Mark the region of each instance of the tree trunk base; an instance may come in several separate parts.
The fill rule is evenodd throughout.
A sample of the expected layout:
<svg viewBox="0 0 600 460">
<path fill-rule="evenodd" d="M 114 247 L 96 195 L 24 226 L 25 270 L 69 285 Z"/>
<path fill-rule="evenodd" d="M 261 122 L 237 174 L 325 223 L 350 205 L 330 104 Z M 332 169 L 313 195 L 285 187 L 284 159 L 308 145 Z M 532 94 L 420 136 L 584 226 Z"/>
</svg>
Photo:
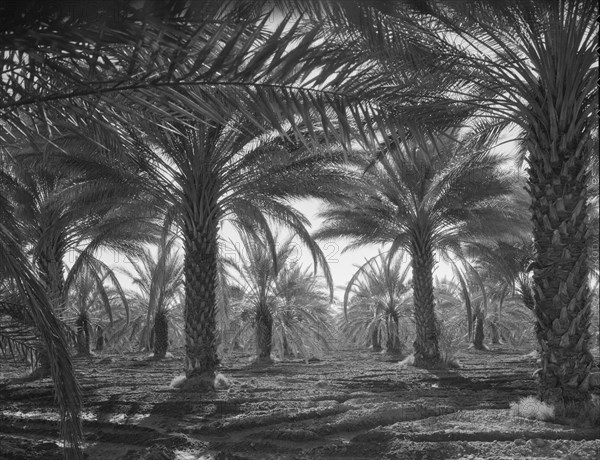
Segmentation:
<svg viewBox="0 0 600 460">
<path fill-rule="evenodd" d="M 389 349 L 386 349 L 385 352 L 386 354 L 393 355 L 403 355 L 403 349 L 401 348 L 393 348 Z"/>
<path fill-rule="evenodd" d="M 252 363 L 253 366 L 259 366 L 257 367 L 265 366 L 269 366 L 273 364 L 273 360 L 270 356 L 266 357 L 262 356 L 259 356 L 255 358 L 255 359 Z"/>
<path fill-rule="evenodd" d="M 430 369 L 443 369 L 448 367 L 444 362 L 439 355 L 427 355 L 429 354 L 414 352 L 414 366 L 419 368 Z"/>
<path fill-rule="evenodd" d="M 216 374 L 213 372 L 209 372 L 195 375 L 178 379 L 177 382 L 172 384 L 172 388 L 177 388 L 186 391 L 190 391 L 202 393 L 207 393 L 215 391 Z"/>
<path fill-rule="evenodd" d="M 30 379 L 35 380 L 43 378 L 47 378 L 51 377 L 51 366 L 50 359 L 48 351 L 44 348 L 40 348 L 38 352 L 38 367 L 35 368 L 29 376 Z"/>
</svg>

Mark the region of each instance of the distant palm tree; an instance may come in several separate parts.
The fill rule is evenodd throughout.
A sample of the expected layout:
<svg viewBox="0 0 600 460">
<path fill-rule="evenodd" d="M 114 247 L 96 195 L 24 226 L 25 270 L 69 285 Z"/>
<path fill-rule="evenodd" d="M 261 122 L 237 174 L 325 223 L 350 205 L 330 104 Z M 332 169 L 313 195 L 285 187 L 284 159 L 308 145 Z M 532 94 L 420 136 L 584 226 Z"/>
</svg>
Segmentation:
<svg viewBox="0 0 600 460">
<path fill-rule="evenodd" d="M 128 260 L 134 270 L 124 270 L 139 290 L 132 299 L 137 305 L 141 305 L 145 311 L 146 316 L 141 336 L 140 344 L 148 349 L 152 347 L 155 359 L 161 359 L 165 357 L 168 346 L 168 317 L 170 309 L 177 305 L 183 285 L 183 277 L 184 265 L 176 244 L 178 240 L 177 235 L 169 235 L 169 229 L 166 225 L 156 250 L 152 248 L 145 249 L 138 257 L 129 257 Z"/>
<path fill-rule="evenodd" d="M 501 241 L 492 246 L 480 246 L 472 248 L 477 260 L 477 264 L 488 288 L 492 302 L 496 305 L 496 309 L 489 323 L 492 328 L 492 338 L 494 342 L 500 340 L 500 331 L 493 328 L 503 323 L 501 316 L 505 301 L 520 303 L 532 312 L 535 312 L 535 307 L 529 270 L 533 259 L 533 245 L 530 238 L 514 241 L 509 243 Z"/>
<path fill-rule="evenodd" d="M 93 328 L 100 325 L 99 318 L 102 312 L 106 312 L 111 325 L 113 321 L 113 309 L 116 303 L 123 307 L 128 321 L 129 317 L 129 306 L 126 295 L 115 273 L 105 264 L 98 259 L 89 260 L 86 265 L 72 276 L 68 275 L 65 290 L 67 294 L 66 305 L 66 316 L 74 315 L 77 350 L 79 355 L 90 355 L 90 343 Z M 69 322 L 70 318 L 64 318 Z"/>
<path fill-rule="evenodd" d="M 406 284 L 406 277 L 410 269 L 410 265 L 406 265 L 403 257 L 397 257 L 391 262 L 384 253 L 380 253 L 375 257 L 371 258 L 357 270 L 348 283 L 344 297 L 344 311 L 347 319 L 342 323 L 342 332 L 354 341 L 371 342 L 374 351 L 380 349 L 384 339 L 387 352 L 398 353 L 402 351 L 403 343 L 400 333 L 400 318 L 407 318 L 412 307 L 412 294 L 410 290 L 410 286 Z"/>
<path fill-rule="evenodd" d="M 330 323 L 329 299 L 315 276 L 302 267 L 297 259 L 299 248 L 290 237 L 278 245 L 275 259 L 271 254 L 269 246 L 265 241 L 245 237 L 243 247 L 238 249 L 236 260 L 231 260 L 229 276 L 241 290 L 241 294 L 232 305 L 232 323 L 236 332 L 233 340 L 247 341 L 248 332 L 252 331 L 257 354 L 257 363 L 262 364 L 271 362 L 272 350 L 276 350 L 281 358 L 299 354 L 308 359 L 310 354 L 319 354 L 328 347 L 332 334 Z"/>
<path fill-rule="evenodd" d="M 410 152 L 397 149 L 389 152 L 377 160 L 357 160 L 362 180 L 360 188 L 353 187 L 344 198 L 337 199 L 322 215 L 325 219 L 323 227 L 316 235 L 320 238 L 344 237 L 352 240 L 350 247 L 373 243 L 389 243 L 391 255 L 404 248 L 412 259 L 412 278 L 416 327 L 415 364 L 428 366 L 436 364 L 440 359 L 435 323 L 433 277 L 436 249 L 462 255 L 462 245 L 505 237 L 525 226 L 514 202 L 517 198 L 518 177 L 500 169 L 502 159 L 482 151 L 471 148 L 466 137 L 462 142 L 437 140 L 436 146 L 414 143 L 406 146 Z"/>
</svg>

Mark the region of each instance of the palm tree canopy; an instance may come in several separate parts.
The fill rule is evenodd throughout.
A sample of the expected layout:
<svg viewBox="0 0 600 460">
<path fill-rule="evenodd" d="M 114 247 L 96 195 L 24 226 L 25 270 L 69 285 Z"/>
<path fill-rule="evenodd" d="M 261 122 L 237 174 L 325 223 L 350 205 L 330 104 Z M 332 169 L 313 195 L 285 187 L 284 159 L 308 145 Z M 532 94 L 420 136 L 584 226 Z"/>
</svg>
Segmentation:
<svg viewBox="0 0 600 460">
<path fill-rule="evenodd" d="M 402 248 L 411 251 L 411 240 L 428 237 L 436 249 L 458 251 L 460 244 L 497 240 L 528 226 L 520 208 L 514 201 L 524 201 L 517 191 L 520 180 L 516 175 L 500 170 L 504 160 L 484 150 L 470 149 L 468 140 L 461 142 L 448 139 L 438 143 L 435 150 L 413 144 L 409 156 L 399 149 L 389 153 L 378 162 L 370 163 L 362 158 L 356 162 L 364 172 L 359 190 L 337 201 L 321 214 L 325 219 L 324 227 L 316 234 L 320 238 L 345 237 L 352 241 L 350 247 L 373 243 L 392 243 L 392 252 Z"/>
<path fill-rule="evenodd" d="M 197 111 L 205 119 L 227 121 L 228 114 L 221 102 L 257 108 L 252 121 L 278 128 L 286 121 L 298 132 L 298 120 L 310 128 L 316 119 L 324 125 L 327 138 L 348 142 L 352 131 L 350 125 L 356 122 L 363 128 L 355 133 L 368 143 L 375 137 L 373 126 L 387 123 L 375 106 L 382 93 L 375 74 L 362 77 L 361 67 L 351 53 L 327 52 L 318 45 L 328 37 L 320 24 L 303 20 L 303 11 L 288 5 L 277 11 L 266 1 L 243 1 L 170 3 L 136 2 L 92 3 L 84 9 L 61 7 L 51 2 L 27 1 L 15 8 L 2 7 L 3 26 L 0 30 L 0 43 L 5 51 L 1 72 L 8 76 L 0 89 L 0 139 L 9 141 L 22 133 L 51 139 L 57 130 L 68 128 L 77 131 L 90 121 L 110 129 L 123 120 L 119 112 L 131 114 L 141 106 L 161 120 L 173 120 Z M 275 28 L 269 23 L 274 14 L 280 20 Z M 213 96 L 215 88 L 222 94 L 218 99 Z"/>
<path fill-rule="evenodd" d="M 344 309 L 345 313 L 350 300 L 352 305 L 376 311 L 395 311 L 406 305 L 407 295 L 410 287 L 407 283 L 407 277 L 410 271 L 410 264 L 406 264 L 403 257 L 397 257 L 389 260 L 385 253 L 379 252 L 377 256 L 367 260 L 354 274 L 347 284 L 344 295 Z M 349 298 L 352 293 L 352 299 Z"/>
</svg>

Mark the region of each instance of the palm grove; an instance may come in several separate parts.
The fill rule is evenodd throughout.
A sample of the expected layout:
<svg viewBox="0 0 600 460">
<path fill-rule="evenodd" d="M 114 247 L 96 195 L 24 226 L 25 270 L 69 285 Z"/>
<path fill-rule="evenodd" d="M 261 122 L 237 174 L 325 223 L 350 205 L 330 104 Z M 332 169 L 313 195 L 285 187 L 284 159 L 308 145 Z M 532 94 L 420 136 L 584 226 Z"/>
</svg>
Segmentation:
<svg viewBox="0 0 600 460">
<path fill-rule="evenodd" d="M 589 285 L 590 259 L 597 259 L 590 238 L 597 221 L 597 192 L 590 178 L 597 175 L 597 66 L 595 53 L 597 4 L 587 1 L 535 2 L 394 2 L 386 4 L 287 2 L 275 11 L 268 2 L 238 2 L 195 5 L 116 2 L 108 8 L 91 2 L 88 10 L 65 10 L 51 3 L 25 2 L 2 9 L 2 48 L 0 198 L 1 309 L 12 325 L 1 330 L 4 344 L 12 343 L 15 321 L 35 337 L 52 376 L 63 417 L 63 433 L 76 456 L 81 435 L 79 421 L 80 398 L 69 357 L 65 311 L 87 280 L 111 316 L 110 299 L 131 308 L 116 278 L 112 294 L 102 287 L 110 272 L 96 256 L 101 247 L 113 248 L 135 259 L 149 245 L 176 237 L 182 242 L 183 268 L 178 282 L 184 286 L 185 372 L 190 386 L 210 389 L 218 366 L 219 310 L 229 297 L 244 298 L 244 286 L 226 288 L 219 248 L 220 230 L 226 222 L 244 235 L 255 258 L 237 272 L 264 270 L 264 300 L 257 300 L 254 321 L 273 329 L 273 307 L 267 308 L 267 277 L 276 285 L 290 268 L 277 249 L 277 228 L 296 234 L 331 283 L 327 262 L 314 237 L 345 236 L 354 244 L 387 243 L 387 265 L 402 251 L 410 258 L 416 363 L 428 367 L 440 363 L 433 272 L 437 259 L 446 258 L 456 271 L 462 301 L 469 310 L 481 295 L 477 324 L 482 324 L 487 298 L 482 268 L 502 246 L 532 240 L 530 259 L 511 276 L 535 317 L 535 334 L 541 350 L 539 396 L 563 413 L 572 413 L 589 399 L 591 299 Z M 292 200 L 309 197 L 324 199 L 325 225 L 316 236 L 310 233 L 308 220 L 292 206 Z M 387 304 L 390 345 L 407 290 L 390 287 Z M 515 164 L 492 153 L 493 147 L 505 139 L 515 140 Z M 79 255 L 66 276 L 65 254 L 71 249 Z M 256 340 L 267 340 L 260 353 L 266 355 L 272 331 Z M 394 270 L 402 285 L 407 270 Z M 148 299 L 167 294 L 148 290 Z M 86 323 L 82 319 L 77 327 L 85 335 Z M 167 308 L 151 300 L 158 313 Z M 154 266 L 165 271 L 165 258 Z M 262 261 L 259 250 L 271 256 Z"/>
</svg>

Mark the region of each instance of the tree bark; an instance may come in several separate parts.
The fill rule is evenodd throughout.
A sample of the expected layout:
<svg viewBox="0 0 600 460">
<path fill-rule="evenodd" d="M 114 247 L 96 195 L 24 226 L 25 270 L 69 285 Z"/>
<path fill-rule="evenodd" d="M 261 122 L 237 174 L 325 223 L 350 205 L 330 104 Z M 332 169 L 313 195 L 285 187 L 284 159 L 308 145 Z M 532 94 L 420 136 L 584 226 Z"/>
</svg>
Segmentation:
<svg viewBox="0 0 600 460">
<path fill-rule="evenodd" d="M 259 304 L 256 313 L 256 335 L 257 357 L 257 363 L 270 363 L 271 359 L 273 318 L 271 311 L 267 305 Z"/>
<path fill-rule="evenodd" d="M 587 279 L 588 270 L 587 257 L 588 228 L 586 222 L 587 191 L 586 187 L 585 156 L 593 153 L 582 142 L 571 145 L 559 145 L 551 143 L 547 133 L 533 131 L 533 137 L 530 141 L 529 174 L 529 190 L 532 200 L 534 245 L 535 249 L 533 268 L 533 289 L 534 311 L 537 318 L 536 335 L 541 348 L 541 366 L 538 390 L 541 399 L 555 406 L 557 415 L 576 416 L 589 400 L 589 373 L 594 361 L 589 350 L 590 334 L 589 330 L 591 309 Z"/>
<path fill-rule="evenodd" d="M 78 316 L 76 321 L 76 325 L 77 347 L 78 355 L 83 356 L 90 356 L 90 337 L 89 322 L 89 318 L 86 312 L 81 312 Z"/>
<path fill-rule="evenodd" d="M 412 247 L 412 264 L 414 305 L 416 328 L 416 339 L 414 343 L 414 357 L 416 366 L 425 367 L 433 367 L 440 364 L 441 360 L 435 322 L 433 276 L 434 261 L 433 250 L 429 238 L 422 238 L 413 240 Z"/>
<path fill-rule="evenodd" d="M 483 312 L 478 308 L 476 313 L 474 337 L 473 340 L 473 344 L 475 349 L 481 350 L 485 349 L 483 341 L 484 341 L 484 325 Z"/>
<path fill-rule="evenodd" d="M 379 325 L 377 324 L 373 329 L 371 333 L 371 340 L 372 350 L 375 351 L 381 351 L 381 345 L 379 337 Z"/>
<path fill-rule="evenodd" d="M 399 334 L 399 318 L 396 312 L 394 311 L 389 314 L 388 326 L 387 330 L 388 334 L 386 347 L 386 351 L 392 353 L 401 353 L 401 346 Z"/>
<path fill-rule="evenodd" d="M 185 259 L 184 263 L 185 283 L 185 347 L 186 351 L 185 364 L 186 379 L 190 382 L 190 387 L 205 390 L 213 388 L 216 369 L 219 363 L 217 352 L 216 316 L 217 262 L 217 223 L 207 220 L 192 227 L 184 228 L 185 242 Z"/>
<path fill-rule="evenodd" d="M 165 311 L 158 309 L 155 315 L 154 324 L 154 341 L 153 348 L 154 358 L 159 359 L 163 359 L 166 355 L 168 347 L 168 320 Z"/>
<path fill-rule="evenodd" d="M 61 244 L 58 242 L 51 247 L 40 248 L 36 260 L 40 275 L 40 278 L 46 290 L 48 298 L 54 313 L 59 318 L 63 318 L 65 309 L 64 294 L 64 265 L 61 254 L 54 246 Z M 51 373 L 48 350 L 38 349 L 38 368 L 31 374 L 41 378 L 49 377 Z"/>
<path fill-rule="evenodd" d="M 98 325 L 96 329 L 97 334 L 95 351 L 103 351 L 105 340 L 103 328 L 99 325 Z"/>
</svg>

